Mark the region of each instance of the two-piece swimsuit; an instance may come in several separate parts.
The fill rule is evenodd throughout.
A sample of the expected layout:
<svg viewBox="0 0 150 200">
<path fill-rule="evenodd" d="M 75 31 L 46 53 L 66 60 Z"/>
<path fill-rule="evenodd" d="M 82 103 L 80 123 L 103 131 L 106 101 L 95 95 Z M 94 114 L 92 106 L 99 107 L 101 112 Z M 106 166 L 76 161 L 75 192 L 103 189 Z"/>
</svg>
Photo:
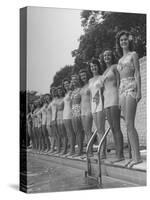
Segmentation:
<svg viewBox="0 0 150 200">
<path fill-rule="evenodd" d="M 109 108 L 107 107 L 115 106 L 119 104 L 118 91 L 117 85 L 117 81 L 113 70 L 110 68 L 105 74 L 104 72 L 103 79 L 104 93 L 103 91 L 104 99 L 104 108 Z"/>
<path fill-rule="evenodd" d="M 133 97 L 134 98 L 136 98 L 137 90 L 137 84 L 135 78 L 136 77 L 125 77 L 127 78 L 122 78 L 120 82 L 119 92 L 119 96 L 123 96 L 121 95 L 127 96 L 129 95 Z M 135 68 L 133 62 L 132 62 L 129 60 L 125 61 L 127 62 L 121 63 L 121 61 L 119 61 L 117 68 L 118 71 L 120 72 L 125 69 L 129 70 L 129 72 L 134 72 L 135 70 Z"/>
<path fill-rule="evenodd" d="M 80 103 L 76 103 L 72 105 L 72 116 L 75 117 L 80 117 L 81 115 L 81 107 Z M 71 98 L 73 100 L 75 100 L 80 102 L 81 101 L 80 88 L 75 89 L 72 93 Z"/>
</svg>

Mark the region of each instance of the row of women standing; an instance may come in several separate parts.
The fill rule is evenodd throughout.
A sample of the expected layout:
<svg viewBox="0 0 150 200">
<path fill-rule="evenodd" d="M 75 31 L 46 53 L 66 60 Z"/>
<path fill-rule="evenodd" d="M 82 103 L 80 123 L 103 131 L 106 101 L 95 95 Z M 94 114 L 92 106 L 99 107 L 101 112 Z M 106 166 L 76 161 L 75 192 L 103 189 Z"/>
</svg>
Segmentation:
<svg viewBox="0 0 150 200">
<path fill-rule="evenodd" d="M 51 88 L 52 99 L 50 101 L 47 94 L 42 106 L 35 110 L 32 116 L 33 121 L 41 115 L 41 122 L 37 123 L 38 129 L 36 134 L 39 142 L 40 149 L 45 150 L 45 145 L 47 150 L 53 152 L 56 145 L 58 154 L 61 150 L 61 146 L 63 149 L 62 154 L 66 154 L 68 150 L 68 143 L 70 147 L 69 155 L 80 156 L 83 152 L 84 137 L 87 144 L 92 135 L 92 129 L 93 121 L 96 127 L 98 139 L 100 141 L 105 131 L 105 119 L 107 118 L 112 132 L 116 149 L 116 160 L 113 162 L 124 160 L 123 143 L 123 136 L 120 127 L 120 112 L 122 111 L 126 124 L 128 137 L 132 152 L 132 159 L 125 166 L 131 167 L 137 163 L 142 162 L 141 159 L 139 147 L 139 140 L 137 132 L 134 125 L 134 121 L 135 117 L 137 104 L 141 97 L 141 83 L 138 57 L 136 52 L 132 50 L 132 42 L 129 38 L 129 33 L 126 31 L 122 31 L 117 34 L 116 41 L 117 51 L 120 56 L 119 62 L 115 65 L 115 58 L 111 49 L 106 49 L 103 53 L 101 63 L 96 59 L 92 59 L 89 65 L 89 69 L 81 69 L 78 74 L 72 74 L 71 79 L 64 79 L 62 85 L 56 88 Z M 102 158 L 106 159 L 106 142 L 105 142 L 102 149 Z M 89 156 L 93 156 L 92 145 L 89 152 Z M 93 75 L 89 80 L 89 71 Z M 75 152 L 75 145 L 77 145 L 77 152 Z"/>
</svg>

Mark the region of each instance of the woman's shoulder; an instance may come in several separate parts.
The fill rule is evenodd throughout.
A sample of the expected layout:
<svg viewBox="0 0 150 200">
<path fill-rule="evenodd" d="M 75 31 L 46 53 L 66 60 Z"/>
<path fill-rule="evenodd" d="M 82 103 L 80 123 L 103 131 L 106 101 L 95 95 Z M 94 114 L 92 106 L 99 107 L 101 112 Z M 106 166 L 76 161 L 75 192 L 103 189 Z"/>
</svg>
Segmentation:
<svg viewBox="0 0 150 200">
<path fill-rule="evenodd" d="M 95 81 L 103 75 L 98 75 L 95 77 L 93 77 L 89 79 L 89 83 Z"/>
<path fill-rule="evenodd" d="M 117 64 L 113 64 L 111 67 L 112 71 L 116 70 L 117 68 Z"/>
<path fill-rule="evenodd" d="M 138 58 L 138 55 L 136 51 L 132 51 L 131 54 L 132 57 L 134 58 Z"/>
<path fill-rule="evenodd" d="M 47 109 L 50 109 L 51 107 L 51 101 L 48 105 Z"/>
<path fill-rule="evenodd" d="M 89 83 L 92 82 L 94 78 L 93 77 L 89 79 Z"/>
</svg>

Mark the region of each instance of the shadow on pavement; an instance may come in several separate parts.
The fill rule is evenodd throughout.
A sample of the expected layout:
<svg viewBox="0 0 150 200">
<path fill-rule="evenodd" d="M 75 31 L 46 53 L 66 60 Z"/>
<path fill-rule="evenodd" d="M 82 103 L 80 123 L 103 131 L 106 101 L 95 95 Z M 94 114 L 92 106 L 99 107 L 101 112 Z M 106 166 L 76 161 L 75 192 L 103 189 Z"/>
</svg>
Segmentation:
<svg viewBox="0 0 150 200">
<path fill-rule="evenodd" d="M 15 184 L 10 184 L 9 187 L 15 190 L 19 191 L 19 185 Z"/>
</svg>

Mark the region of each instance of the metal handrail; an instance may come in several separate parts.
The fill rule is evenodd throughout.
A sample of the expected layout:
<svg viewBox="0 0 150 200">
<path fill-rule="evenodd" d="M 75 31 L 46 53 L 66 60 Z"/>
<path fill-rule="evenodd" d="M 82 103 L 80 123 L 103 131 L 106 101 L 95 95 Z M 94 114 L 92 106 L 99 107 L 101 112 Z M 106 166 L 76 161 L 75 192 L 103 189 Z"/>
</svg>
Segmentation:
<svg viewBox="0 0 150 200">
<path fill-rule="evenodd" d="M 99 144 L 98 146 L 97 153 L 98 159 L 98 163 L 99 171 L 97 179 L 98 177 L 98 180 L 99 186 L 102 187 L 102 176 L 101 161 L 101 156 L 100 154 L 103 143 L 107 136 L 110 130 L 110 127 L 108 127 L 101 139 Z M 89 169 L 90 158 L 89 160 L 88 155 L 89 149 L 92 144 L 94 139 L 97 134 L 97 129 L 96 129 L 90 139 L 87 145 L 86 151 L 87 161 L 87 167 L 89 175 L 91 175 L 91 168 Z M 130 155 L 130 145 L 129 140 L 128 138 L 129 152 L 129 157 Z M 125 121 L 125 118 L 122 116 L 119 117 Z"/>
<path fill-rule="evenodd" d="M 89 169 L 89 163 L 90 161 L 88 157 L 89 148 L 90 148 L 97 134 L 97 128 L 92 135 L 87 145 L 86 152 L 87 161 L 87 165 L 88 173 L 90 171 L 91 173 L 91 169 Z"/>
<path fill-rule="evenodd" d="M 99 171 L 98 180 L 99 185 L 102 186 L 102 177 L 101 162 L 101 157 L 100 153 L 103 143 L 107 136 L 110 130 L 110 127 L 109 127 L 104 134 L 101 139 L 100 143 L 99 143 L 97 152 L 98 160 Z"/>
<path fill-rule="evenodd" d="M 100 153 L 102 146 L 102 145 L 110 130 L 110 127 L 109 127 L 104 134 L 98 146 L 97 152 L 98 160 L 99 172 L 99 176 L 97 178 L 100 188 L 102 185 L 102 179 L 101 166 L 101 162 Z M 86 151 L 87 163 L 87 172 L 90 177 L 91 175 L 91 169 L 90 160 L 88 156 L 89 149 L 93 143 L 94 140 L 96 135 L 97 135 L 97 129 L 96 129 L 90 139 L 87 145 Z"/>
</svg>

